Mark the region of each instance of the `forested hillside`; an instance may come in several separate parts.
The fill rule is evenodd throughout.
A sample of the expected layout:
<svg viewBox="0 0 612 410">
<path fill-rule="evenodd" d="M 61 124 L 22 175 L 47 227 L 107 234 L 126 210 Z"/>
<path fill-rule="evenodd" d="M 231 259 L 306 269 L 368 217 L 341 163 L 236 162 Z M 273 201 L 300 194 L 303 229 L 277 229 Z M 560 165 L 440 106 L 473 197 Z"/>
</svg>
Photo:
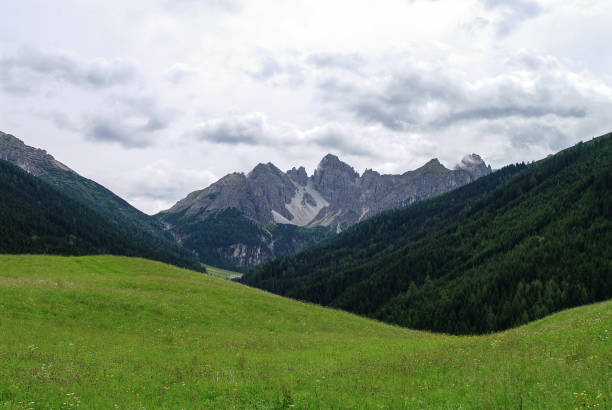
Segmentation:
<svg viewBox="0 0 612 410">
<path fill-rule="evenodd" d="M 167 247 L 164 242 L 142 230 L 132 229 L 131 225 L 117 224 L 81 203 L 67 196 L 40 178 L 34 177 L 11 163 L 0 160 L 0 253 L 31 253 L 78 255 L 87 254 L 111 254 L 146 257 L 194 269 L 201 270 L 200 264 L 171 247 Z"/>
<path fill-rule="evenodd" d="M 169 232 L 164 231 L 162 223 L 155 218 L 140 211 L 112 192 L 96 182 L 78 174 L 43 150 L 29 146 L 15 136 L 0 131 L 0 158 L 18 166 L 53 186 L 59 192 L 92 210 L 122 231 L 129 232 L 130 236 L 142 241 L 147 241 L 151 251 L 159 255 L 174 255 L 166 257 L 166 262 L 179 261 L 181 265 L 196 268 L 199 264 L 191 253 L 177 244 Z"/>
<path fill-rule="evenodd" d="M 237 271 L 246 272 L 249 266 L 257 265 L 262 259 L 267 260 L 273 259 L 275 255 L 290 255 L 295 253 L 297 249 L 302 249 L 313 245 L 334 234 L 335 230 L 329 227 L 322 226 L 307 228 L 286 224 L 278 224 L 272 223 L 262 226 L 248 219 L 235 208 L 227 208 L 210 214 L 205 219 L 195 215 L 185 215 L 185 211 L 174 213 L 163 214 L 160 218 L 163 222 L 173 226 L 172 232 L 184 247 L 192 251 L 204 262 L 212 265 Z"/>
<path fill-rule="evenodd" d="M 385 213 L 353 227 L 338 236 L 290 258 L 283 258 L 258 267 L 243 278 L 245 283 L 287 296 L 332 306 L 408 327 L 456 333 L 485 332 L 513 327 L 562 309 L 612 297 L 612 133 L 586 143 L 582 143 L 536 163 L 511 165 L 447 194 L 398 210 Z"/>
</svg>

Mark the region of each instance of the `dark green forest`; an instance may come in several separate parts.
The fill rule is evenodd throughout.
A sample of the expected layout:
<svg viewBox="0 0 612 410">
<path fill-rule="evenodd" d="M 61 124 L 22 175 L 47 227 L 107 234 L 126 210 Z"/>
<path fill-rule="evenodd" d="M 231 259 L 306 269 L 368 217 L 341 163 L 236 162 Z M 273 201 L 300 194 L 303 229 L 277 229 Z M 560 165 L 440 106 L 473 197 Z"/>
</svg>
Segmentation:
<svg viewBox="0 0 612 410">
<path fill-rule="evenodd" d="M 80 202 L 68 196 L 40 178 L 34 177 L 11 163 L 0 160 L 0 253 L 8 253 L 15 254 L 26 253 L 74 255 L 95 254 L 109 254 L 144 257 L 198 270 L 202 270 L 200 263 L 175 245 L 167 246 L 167 241 L 149 233 L 147 229 L 134 229 L 134 223 L 117 223 Z"/>
<path fill-rule="evenodd" d="M 165 231 L 161 222 L 155 218 L 140 211 L 112 192 L 96 182 L 81 176 L 73 172 L 38 164 L 46 170 L 38 177 L 47 182 L 65 195 L 93 210 L 109 221 L 132 232 L 136 232 L 138 236 L 148 236 L 155 239 L 157 246 L 164 246 L 171 249 L 175 253 L 180 254 L 182 258 L 192 258 L 189 253 L 176 244 L 170 233 Z"/>
<path fill-rule="evenodd" d="M 232 265 L 218 250 L 237 243 L 245 244 L 250 247 L 260 247 L 263 252 L 271 252 L 267 245 L 273 241 L 275 245 L 274 255 L 287 255 L 295 253 L 295 249 L 307 248 L 335 233 L 333 229 L 325 227 L 305 228 L 292 225 L 278 224 L 269 224 L 262 227 L 242 215 L 237 209 L 228 208 L 213 213 L 205 218 L 191 215 L 185 215 L 185 211 L 171 214 L 163 213 L 158 215 L 161 221 L 175 226 L 175 232 L 181 237 L 181 243 L 185 248 L 194 250 L 203 262 L 219 267 L 239 271 L 246 271 L 247 269 Z"/>
<path fill-rule="evenodd" d="M 612 297 L 612 134 L 607 134 L 534 163 L 508 166 L 459 189 L 402 209 L 386 212 L 350 228 L 341 234 L 292 257 L 285 257 L 257 267 L 242 278 L 243 283 L 294 298 L 331 306 L 407 327 L 459 334 L 483 333 L 517 326 L 559 310 Z"/>
</svg>

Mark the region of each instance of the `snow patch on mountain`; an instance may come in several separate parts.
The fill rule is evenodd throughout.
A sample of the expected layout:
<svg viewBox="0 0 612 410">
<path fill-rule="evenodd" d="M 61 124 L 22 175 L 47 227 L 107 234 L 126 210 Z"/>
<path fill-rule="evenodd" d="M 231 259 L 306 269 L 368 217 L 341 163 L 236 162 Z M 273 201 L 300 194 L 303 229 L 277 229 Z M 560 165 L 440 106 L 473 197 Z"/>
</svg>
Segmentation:
<svg viewBox="0 0 612 410">
<path fill-rule="evenodd" d="M 312 222 L 322 209 L 329 206 L 329 202 L 325 200 L 322 196 L 313 186 L 312 181 L 308 181 L 306 185 L 302 186 L 298 184 L 294 184 L 296 188 L 296 192 L 289 203 L 284 205 L 293 218 L 291 220 L 287 219 L 278 212 L 274 210 L 272 212 L 274 221 L 278 223 L 291 224 L 299 226 L 305 226 Z"/>
</svg>

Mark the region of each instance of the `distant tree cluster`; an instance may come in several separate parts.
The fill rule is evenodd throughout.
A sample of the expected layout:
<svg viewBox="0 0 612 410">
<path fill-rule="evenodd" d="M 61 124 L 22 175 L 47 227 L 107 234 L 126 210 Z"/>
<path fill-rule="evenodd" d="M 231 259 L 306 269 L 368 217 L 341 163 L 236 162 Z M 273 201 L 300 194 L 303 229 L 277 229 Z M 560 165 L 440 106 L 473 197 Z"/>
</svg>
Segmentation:
<svg viewBox="0 0 612 410">
<path fill-rule="evenodd" d="M 353 227 L 336 237 L 292 257 L 281 258 L 256 268 L 243 278 L 244 283 L 295 298 L 332 306 L 408 327 L 461 334 L 489 332 L 519 325 L 561 309 L 612 298 L 612 138 L 611 134 L 583 143 L 536 163 L 511 165 L 454 191 L 403 209 L 386 212 Z"/>
</svg>

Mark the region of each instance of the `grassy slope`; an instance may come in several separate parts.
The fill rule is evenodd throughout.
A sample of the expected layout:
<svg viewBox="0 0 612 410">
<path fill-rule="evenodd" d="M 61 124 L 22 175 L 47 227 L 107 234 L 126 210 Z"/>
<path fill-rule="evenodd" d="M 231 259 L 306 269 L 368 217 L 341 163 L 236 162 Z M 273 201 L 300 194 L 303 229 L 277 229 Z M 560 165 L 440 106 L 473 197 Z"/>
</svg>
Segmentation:
<svg viewBox="0 0 612 410">
<path fill-rule="evenodd" d="M 240 275 L 240 273 L 235 271 L 232 271 L 208 265 L 205 265 L 206 271 L 209 274 L 213 276 L 219 277 L 224 279 L 228 279 L 232 276 L 236 275 Z"/>
<path fill-rule="evenodd" d="M 163 408 L 226 407 L 281 408 L 293 404 L 297 408 L 495 408 L 566 408 L 598 403 L 602 409 L 612 407 L 612 302 L 606 302 L 565 311 L 517 329 L 479 337 L 437 335 L 394 327 L 345 313 L 282 298 L 224 280 L 141 259 L 103 256 L 83 257 L 1 256 L 0 261 L 0 406 L 11 408 L 41 407 L 66 408 L 77 404 L 89 408 Z"/>
</svg>

